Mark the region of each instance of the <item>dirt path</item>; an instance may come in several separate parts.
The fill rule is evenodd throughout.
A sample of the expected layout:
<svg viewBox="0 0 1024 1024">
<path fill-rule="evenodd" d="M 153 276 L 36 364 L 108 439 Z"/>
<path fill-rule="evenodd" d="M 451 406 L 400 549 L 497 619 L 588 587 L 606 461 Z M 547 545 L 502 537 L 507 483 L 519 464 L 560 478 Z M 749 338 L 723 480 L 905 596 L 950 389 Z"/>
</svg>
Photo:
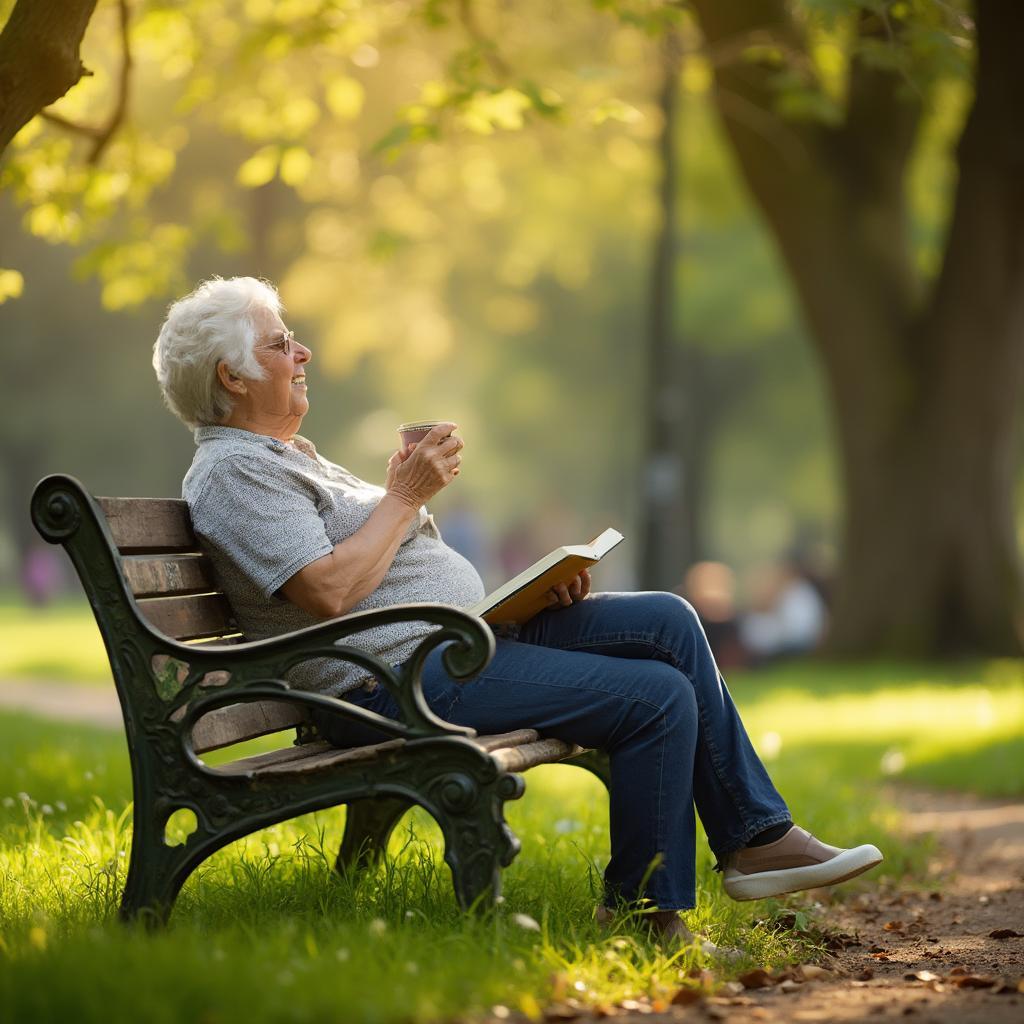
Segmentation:
<svg viewBox="0 0 1024 1024">
<path fill-rule="evenodd" d="M 122 721 L 120 707 L 113 683 L 101 684 L 71 683 L 38 679 L 5 679 L 0 682 L 0 708 L 15 711 L 23 711 L 43 717 L 110 727 L 120 726 Z"/>
<path fill-rule="evenodd" d="M 927 889 L 870 889 L 843 901 L 831 902 L 827 889 L 815 894 L 827 906 L 823 915 L 834 934 L 835 951 L 825 970 L 797 968 L 770 976 L 754 972 L 715 995 L 659 1012 L 643 1000 L 607 1009 L 616 1021 L 645 1022 L 726 1020 L 738 1024 L 769 1022 L 874 1022 L 901 1019 L 928 1024 L 1023 1024 L 1024 1014 L 1024 802 L 988 801 L 967 795 L 900 789 L 888 795 L 906 811 L 904 826 L 911 835 L 934 834 L 938 841 L 937 855 L 928 866 Z M 108 726 L 120 726 L 120 711 L 113 688 L 11 680 L 0 684 L 0 707 Z M 594 1016 L 570 1004 L 548 1008 L 547 1020 L 592 1020 Z"/>
<path fill-rule="evenodd" d="M 837 1022 L 908 1020 L 926 1024 L 1022 1024 L 1024 1015 L 1024 802 L 986 801 L 966 795 L 900 790 L 893 796 L 906 810 L 905 828 L 912 834 L 934 833 L 939 842 L 938 854 L 928 868 L 930 892 L 873 890 L 829 906 L 824 916 L 836 931 L 836 955 L 824 973 L 796 968 L 787 984 L 785 973 L 765 987 L 736 990 L 669 1013 L 675 1019 L 716 1019 L 743 1024 L 768 1021 Z M 744 977 L 749 984 L 770 980 L 754 975 Z M 1018 932 L 1018 936 L 994 937 L 1001 931 Z"/>
</svg>

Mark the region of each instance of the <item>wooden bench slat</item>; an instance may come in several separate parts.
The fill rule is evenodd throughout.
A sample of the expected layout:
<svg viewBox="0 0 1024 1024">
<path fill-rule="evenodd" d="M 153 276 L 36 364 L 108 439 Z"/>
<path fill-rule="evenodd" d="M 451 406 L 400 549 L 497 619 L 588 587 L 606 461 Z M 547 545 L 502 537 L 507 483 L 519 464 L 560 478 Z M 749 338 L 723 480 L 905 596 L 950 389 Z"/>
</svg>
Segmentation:
<svg viewBox="0 0 1024 1024">
<path fill-rule="evenodd" d="M 318 751 L 310 757 L 295 758 L 270 764 L 256 769 L 256 773 L 261 779 L 269 775 L 305 775 L 343 764 L 347 764 L 358 761 L 374 761 L 383 754 L 397 750 L 406 744 L 407 740 L 401 739 L 386 739 L 381 743 L 372 743 L 368 746 L 354 746 L 348 750 L 343 750 L 329 744 L 327 750 Z M 217 770 L 232 774 L 233 765 L 225 765 Z"/>
<path fill-rule="evenodd" d="M 193 532 L 186 502 L 179 499 L 125 498 L 97 497 L 97 501 L 101 506 L 118 549 L 122 554 L 150 552 L 197 551 L 198 545 Z"/>
<path fill-rule="evenodd" d="M 484 750 L 489 752 L 504 747 L 515 747 L 538 740 L 539 735 L 535 729 L 519 729 L 511 732 L 489 736 L 477 737 L 472 741 Z"/>
<path fill-rule="evenodd" d="M 285 701 L 259 701 L 235 704 L 209 712 L 197 721 L 193 729 L 193 749 L 199 754 L 298 726 L 309 721 L 308 710 L 299 705 Z"/>
<path fill-rule="evenodd" d="M 122 559 L 125 576 L 134 595 L 138 598 L 206 593 L 219 590 L 209 558 L 204 555 L 178 555 L 150 556 L 129 556 Z"/>
<path fill-rule="evenodd" d="M 185 640 L 206 637 L 218 637 L 239 631 L 229 604 L 223 594 L 206 594 L 195 596 L 145 599 L 137 602 L 140 612 L 151 624 L 166 635 L 178 640 Z"/>
<path fill-rule="evenodd" d="M 335 749 L 326 741 L 317 741 L 299 746 L 291 746 L 265 753 L 247 757 L 213 768 L 214 771 L 235 775 L 243 774 L 250 771 L 285 763 L 297 762 L 309 757 L 317 756 Z"/>
<path fill-rule="evenodd" d="M 405 739 L 397 738 L 365 746 L 346 749 L 337 748 L 323 741 L 252 756 L 217 767 L 215 771 L 233 775 L 252 773 L 258 777 L 287 774 L 310 774 L 329 769 L 341 764 L 373 760 L 383 754 L 397 750 L 407 743 Z M 537 747 L 537 734 L 535 730 L 525 729 L 503 734 L 475 738 L 471 741 L 488 753 L 497 749 L 504 753 L 522 745 Z M 570 756 L 579 749 L 560 741 L 539 741 L 543 743 L 557 743 L 557 756 Z"/>
<path fill-rule="evenodd" d="M 568 742 L 555 739 L 546 739 L 516 747 L 504 748 L 492 751 L 492 755 L 505 771 L 520 772 L 541 764 L 561 760 L 583 752 L 583 748 Z"/>
</svg>

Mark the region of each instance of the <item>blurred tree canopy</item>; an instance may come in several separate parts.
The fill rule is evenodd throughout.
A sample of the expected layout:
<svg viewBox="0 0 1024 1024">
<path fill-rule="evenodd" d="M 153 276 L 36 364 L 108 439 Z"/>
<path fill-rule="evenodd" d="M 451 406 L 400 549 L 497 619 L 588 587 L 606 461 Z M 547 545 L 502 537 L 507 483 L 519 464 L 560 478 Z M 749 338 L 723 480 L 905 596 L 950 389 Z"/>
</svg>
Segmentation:
<svg viewBox="0 0 1024 1024">
<path fill-rule="evenodd" d="M 579 481 L 579 445 L 551 446 L 568 379 L 584 423 L 619 418 L 588 484 L 565 500 L 600 512 L 611 503 L 635 517 L 639 499 L 614 468 L 635 463 L 642 432 L 628 399 L 642 396 L 647 242 L 666 212 L 658 206 L 658 49 L 667 32 L 680 38 L 681 250 L 673 277 L 685 300 L 671 314 L 673 344 L 689 353 L 681 368 L 707 384 L 687 393 L 711 399 L 696 429 L 724 456 L 708 466 L 751 465 L 689 512 L 721 523 L 693 543 L 697 556 L 730 541 L 740 548 L 752 518 L 734 497 L 777 485 L 741 453 L 767 421 L 791 443 L 786 491 L 820 519 L 832 469 L 815 372 L 794 353 L 804 332 L 795 319 L 794 296 L 826 379 L 842 479 L 844 529 L 833 643 L 848 652 L 1020 651 L 1022 600 L 1012 503 L 1022 326 L 1021 73 L 1013 61 L 1024 40 L 1018 5 L 838 0 L 696 0 L 691 4 L 630 0 L 506 5 L 493 0 L 180 0 L 59 4 L 0 0 L 4 126 L 16 121 L 11 60 L 48 69 L 50 52 L 22 51 L 34 16 L 48 41 L 63 37 L 64 78 L 49 74 L 51 91 L 78 69 L 76 35 L 91 73 L 50 107 L 45 99 L 12 139 L 0 176 L 31 234 L 76 249 L 76 272 L 98 278 L 105 306 L 120 310 L 183 291 L 197 275 L 237 270 L 278 280 L 292 316 L 316 330 L 324 372 L 376 382 L 349 399 L 366 435 L 384 434 L 382 404 L 411 416 L 458 408 L 472 389 L 482 401 L 462 419 L 503 456 L 480 489 L 523 485 L 522 500 L 539 502 L 552 479 Z M 0 301 L 25 285 L 4 248 L 0 262 Z M 736 168 L 769 227 L 789 283 L 736 181 Z M 538 450 L 551 453 L 545 474 L 535 472 Z M 728 143 L 708 116 L 713 101 Z"/>
</svg>

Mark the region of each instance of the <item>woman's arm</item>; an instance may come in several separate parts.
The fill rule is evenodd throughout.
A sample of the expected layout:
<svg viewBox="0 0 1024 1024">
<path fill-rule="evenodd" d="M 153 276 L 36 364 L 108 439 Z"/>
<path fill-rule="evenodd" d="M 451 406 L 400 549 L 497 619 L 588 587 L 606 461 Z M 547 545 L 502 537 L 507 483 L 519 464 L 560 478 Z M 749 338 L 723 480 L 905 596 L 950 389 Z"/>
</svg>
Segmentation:
<svg viewBox="0 0 1024 1024">
<path fill-rule="evenodd" d="M 328 618 L 344 615 L 381 584 L 410 525 L 417 516 L 419 508 L 458 475 L 462 440 L 449 435 L 456 425 L 447 423 L 437 425 L 419 444 L 394 454 L 388 464 L 386 493 L 360 529 L 334 547 L 330 553 L 311 562 L 292 576 L 280 589 L 282 596 L 314 616 Z"/>
</svg>

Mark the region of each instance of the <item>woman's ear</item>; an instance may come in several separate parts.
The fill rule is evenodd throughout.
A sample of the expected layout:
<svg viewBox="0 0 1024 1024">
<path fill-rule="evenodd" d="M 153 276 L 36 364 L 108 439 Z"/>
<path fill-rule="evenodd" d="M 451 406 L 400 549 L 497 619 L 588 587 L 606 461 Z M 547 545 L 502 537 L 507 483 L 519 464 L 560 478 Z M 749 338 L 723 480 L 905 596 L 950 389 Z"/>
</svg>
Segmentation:
<svg viewBox="0 0 1024 1024">
<path fill-rule="evenodd" d="M 227 390 L 236 394 L 243 394 L 247 391 L 244 380 L 232 372 L 225 360 L 221 360 L 217 365 L 216 370 L 221 385 Z"/>
</svg>

